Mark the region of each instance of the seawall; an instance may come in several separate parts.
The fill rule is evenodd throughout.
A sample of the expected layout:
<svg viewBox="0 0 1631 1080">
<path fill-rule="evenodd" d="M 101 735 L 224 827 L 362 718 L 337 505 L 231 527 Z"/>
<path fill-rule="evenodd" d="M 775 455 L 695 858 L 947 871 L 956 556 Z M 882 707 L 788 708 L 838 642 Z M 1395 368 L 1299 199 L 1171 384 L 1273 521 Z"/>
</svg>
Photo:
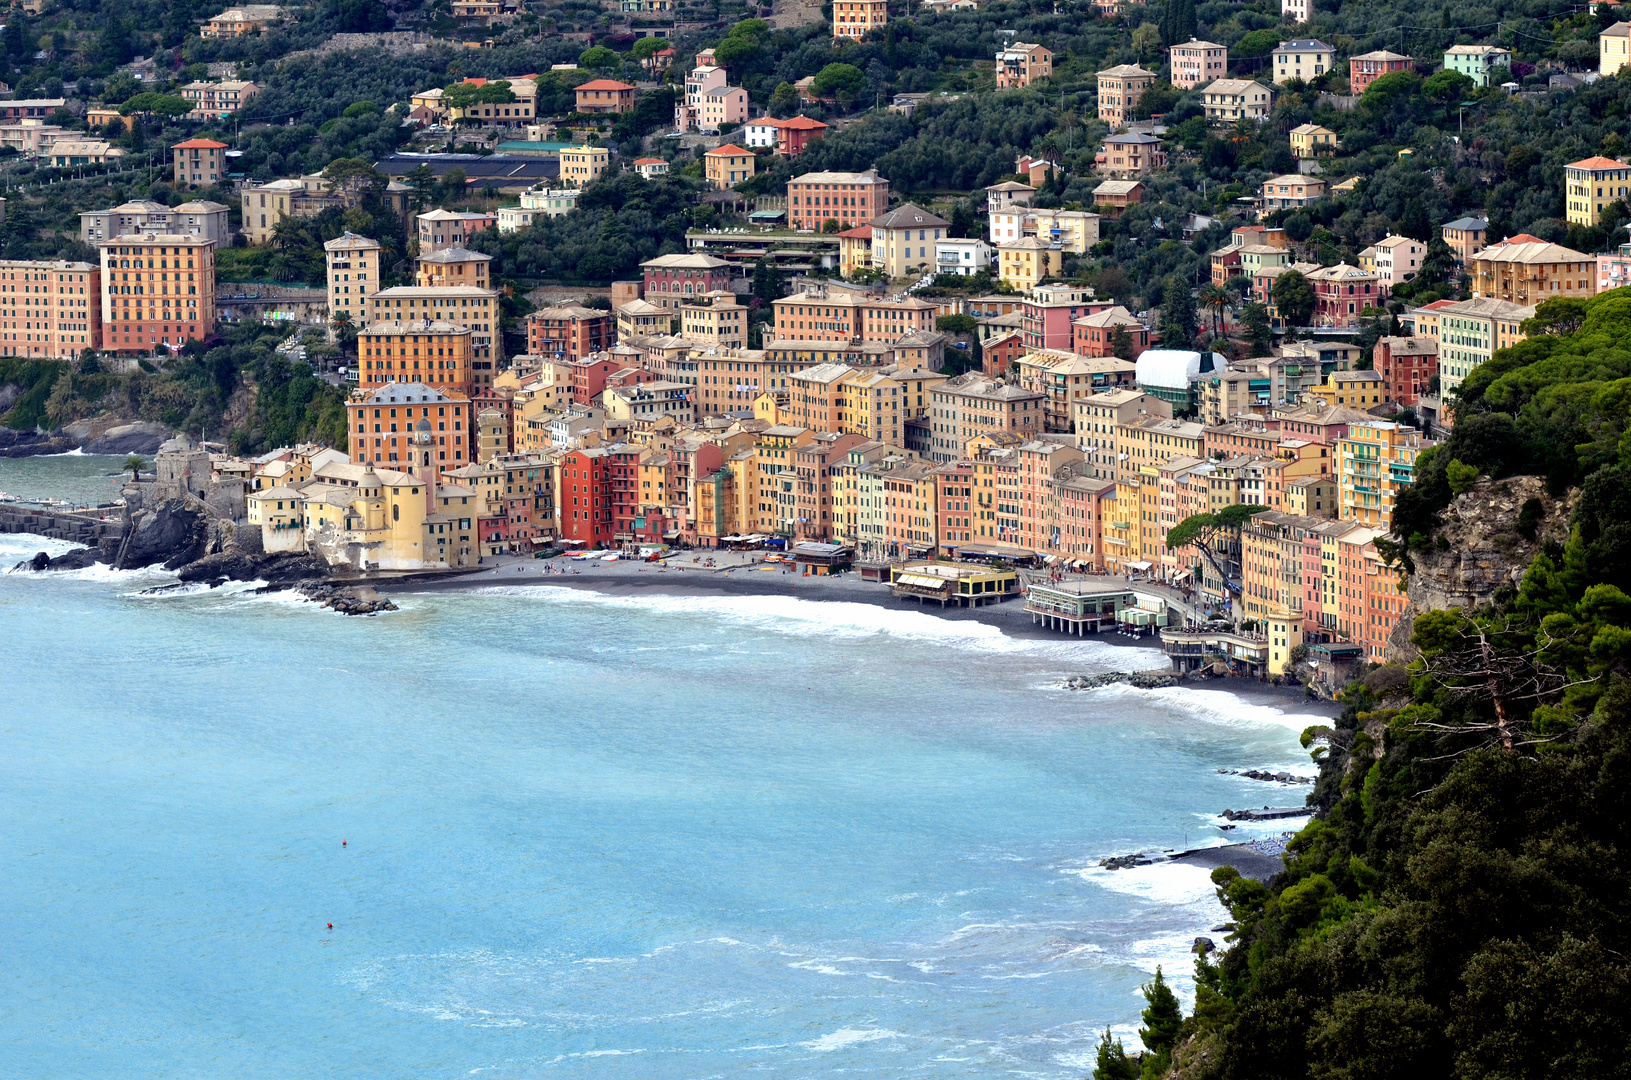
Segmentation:
<svg viewBox="0 0 1631 1080">
<path fill-rule="evenodd" d="M 123 532 L 124 524 L 122 517 L 105 520 L 95 513 L 81 513 L 17 504 L 0 504 L 0 533 L 30 533 L 91 547 L 101 547 L 106 540 L 116 544 Z"/>
</svg>

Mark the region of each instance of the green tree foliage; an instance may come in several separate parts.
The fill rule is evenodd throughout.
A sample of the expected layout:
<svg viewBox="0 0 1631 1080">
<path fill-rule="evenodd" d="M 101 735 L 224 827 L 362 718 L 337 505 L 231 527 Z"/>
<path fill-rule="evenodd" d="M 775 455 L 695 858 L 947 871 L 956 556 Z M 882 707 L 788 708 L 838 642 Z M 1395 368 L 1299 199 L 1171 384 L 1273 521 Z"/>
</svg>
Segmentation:
<svg viewBox="0 0 1631 1080">
<path fill-rule="evenodd" d="M 1127 1056 L 1121 1040 L 1112 1038 L 1111 1031 L 1107 1028 L 1101 1037 L 1095 1066 L 1092 1076 L 1093 1080 L 1137 1080 L 1140 1074 L 1139 1065 Z"/>
<path fill-rule="evenodd" d="M 1175 276 L 1170 276 L 1164 280 L 1162 287 L 1161 320 L 1160 326 L 1162 347 L 1172 349 L 1187 349 L 1193 344 L 1198 324 L 1196 302 L 1188 281 Z"/>
<path fill-rule="evenodd" d="M 1195 37 L 1198 29 L 1194 0 L 1164 0 L 1161 10 L 1159 26 L 1163 43 L 1169 47 L 1187 42 Z"/>
<path fill-rule="evenodd" d="M 617 54 L 611 49 L 601 46 L 594 46 L 583 51 L 578 58 L 578 65 L 587 70 L 601 70 L 618 66 L 622 62 Z"/>
<path fill-rule="evenodd" d="M 645 37 L 636 41 L 630 51 L 631 57 L 638 62 L 643 61 L 665 48 L 670 47 L 667 39 L 660 37 Z"/>
<path fill-rule="evenodd" d="M 1315 297 L 1312 285 L 1300 271 L 1289 270 L 1276 278 L 1271 290 L 1272 297 L 1281 317 L 1288 326 L 1305 326 L 1309 324 L 1315 308 Z"/>
<path fill-rule="evenodd" d="M 810 87 L 812 95 L 818 97 L 835 97 L 841 94 L 854 94 L 865 88 L 867 80 L 862 71 L 850 64 L 837 62 L 826 65 L 816 76 Z"/>
<path fill-rule="evenodd" d="M 1141 1073 L 1145 1080 L 1159 1080 L 1166 1075 L 1174 1046 L 1179 1036 L 1183 1018 L 1177 999 L 1158 966 L 1154 980 L 1141 988 L 1148 1004 L 1142 1013 L 1143 1026 L 1139 1031 L 1139 1035 L 1149 1053 L 1144 1062 Z"/>
<path fill-rule="evenodd" d="M 151 92 L 136 94 L 119 106 L 119 113 L 126 116 L 140 112 L 150 113 L 160 116 L 174 117 L 183 115 L 191 110 L 191 105 L 184 99 L 178 96 Z"/>
<path fill-rule="evenodd" d="M 527 280 L 601 284 L 639 276 L 639 262 L 660 255 L 684 250 L 684 233 L 691 223 L 694 195 L 701 185 L 676 175 L 649 181 L 633 172 L 616 173 L 583 189 L 574 214 L 537 220 L 531 228 L 503 235 L 492 230 L 478 235 L 469 246 L 497 257 L 492 273 Z"/>
<path fill-rule="evenodd" d="M 1447 483 L 1454 494 L 1460 494 L 1470 490 L 1475 486 L 1480 476 L 1477 466 L 1467 465 L 1457 460 L 1452 460 L 1447 463 L 1445 474 Z"/>
</svg>

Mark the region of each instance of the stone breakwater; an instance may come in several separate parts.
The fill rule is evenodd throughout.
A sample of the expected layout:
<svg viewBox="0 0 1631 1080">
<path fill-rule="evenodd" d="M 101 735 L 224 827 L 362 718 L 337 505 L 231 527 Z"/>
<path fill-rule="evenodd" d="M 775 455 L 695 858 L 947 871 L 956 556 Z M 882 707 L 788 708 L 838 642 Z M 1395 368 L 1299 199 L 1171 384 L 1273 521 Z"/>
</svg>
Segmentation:
<svg viewBox="0 0 1631 1080">
<path fill-rule="evenodd" d="M 378 595 L 371 588 L 308 583 L 297 587 L 297 591 L 308 598 L 342 614 L 368 616 L 399 610 L 397 605 Z"/>
<path fill-rule="evenodd" d="M 1269 772 L 1255 769 L 1241 770 L 1219 769 L 1218 773 L 1224 775 L 1233 775 L 1265 782 L 1273 782 L 1291 785 L 1308 785 L 1316 782 L 1314 777 L 1297 775 L 1286 772 Z"/>
<path fill-rule="evenodd" d="M 1112 672 L 1093 675 L 1074 675 L 1061 680 L 1060 687 L 1070 690 L 1088 690 L 1123 683 L 1142 689 L 1154 689 L 1181 685 L 1182 678 L 1168 671 L 1154 670 L 1139 672 Z"/>
</svg>

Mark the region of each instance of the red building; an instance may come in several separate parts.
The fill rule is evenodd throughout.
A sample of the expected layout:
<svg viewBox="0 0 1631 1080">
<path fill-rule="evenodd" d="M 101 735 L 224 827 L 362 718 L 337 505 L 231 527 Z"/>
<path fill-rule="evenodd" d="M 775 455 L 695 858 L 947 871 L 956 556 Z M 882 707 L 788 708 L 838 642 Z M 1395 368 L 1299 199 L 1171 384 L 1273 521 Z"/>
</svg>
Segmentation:
<svg viewBox="0 0 1631 1080">
<path fill-rule="evenodd" d="M 1384 337 L 1379 339 L 1373 351 L 1373 366 L 1382 377 L 1387 399 L 1404 406 L 1415 406 L 1421 395 L 1428 392 L 1431 381 L 1438 372 L 1438 343 L 1434 338 L 1420 337 Z"/>
<path fill-rule="evenodd" d="M 586 548 L 604 548 L 633 537 L 635 519 L 638 514 L 638 481 L 639 449 L 625 444 L 618 443 L 572 450 L 559 461 L 562 539 L 581 541 Z"/>
<path fill-rule="evenodd" d="M 631 368 L 626 357 L 597 353 L 570 362 L 571 370 L 571 400 L 578 405 L 599 406 L 604 392 L 610 385 L 627 386 L 652 381 L 656 378 L 655 373 L 646 372 L 642 375 L 645 369 Z"/>
<path fill-rule="evenodd" d="M 787 157 L 795 156 L 800 153 L 813 141 L 822 137 L 828 128 L 825 123 L 801 115 L 779 122 L 777 134 L 777 151 Z"/>
<path fill-rule="evenodd" d="M 1410 57 L 1383 50 L 1350 57 L 1350 93 L 1361 94 L 1377 79 L 1387 74 L 1411 69 L 1413 63 Z"/>
<path fill-rule="evenodd" d="M 661 310 L 676 312 L 686 298 L 718 291 L 730 291 L 733 274 L 732 265 L 725 260 L 704 254 L 667 254 L 641 263 L 644 279 L 644 299 Z"/>
<path fill-rule="evenodd" d="M 612 347 L 616 340 L 615 316 L 610 311 L 600 311 L 573 304 L 543 309 L 528 316 L 526 324 L 529 353 L 572 362 Z"/>
</svg>

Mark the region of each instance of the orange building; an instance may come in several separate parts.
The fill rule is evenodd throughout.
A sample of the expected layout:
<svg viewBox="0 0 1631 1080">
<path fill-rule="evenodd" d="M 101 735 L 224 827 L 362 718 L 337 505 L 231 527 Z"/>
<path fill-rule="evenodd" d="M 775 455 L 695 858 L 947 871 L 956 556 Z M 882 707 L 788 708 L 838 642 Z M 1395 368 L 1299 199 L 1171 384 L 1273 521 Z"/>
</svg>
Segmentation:
<svg viewBox="0 0 1631 1080">
<path fill-rule="evenodd" d="M 704 156 L 706 178 L 712 186 L 718 189 L 727 189 L 752 177 L 755 170 L 754 155 L 751 151 L 732 144 L 728 144 L 707 152 Z"/>
<path fill-rule="evenodd" d="M 347 404 L 349 427 L 349 452 L 353 462 L 394 467 L 401 463 L 411 463 L 409 444 L 418 423 L 427 422 L 435 442 L 438 472 L 444 472 L 473 463 L 476 457 L 471 438 L 475 429 L 470 398 L 455 390 L 410 382 L 355 391 Z"/>
<path fill-rule="evenodd" d="M 102 349 L 117 352 L 151 352 L 163 345 L 175 350 L 190 340 L 202 341 L 214 334 L 216 321 L 214 241 L 194 235 L 146 233 L 120 236 L 99 245 L 101 253 Z"/>
<path fill-rule="evenodd" d="M 0 260 L 0 355 L 75 360 L 88 348 L 96 348 L 101 340 L 100 270 L 94 265 L 81 262 Z"/>
<path fill-rule="evenodd" d="M 884 26 L 888 20 L 888 0 L 834 0 L 832 16 L 833 35 L 834 39 L 846 39 L 863 40 L 870 30 Z"/>
<path fill-rule="evenodd" d="M 439 390 L 451 390 L 469 396 L 473 383 L 470 339 L 472 334 L 466 327 L 440 320 L 395 320 L 371 323 L 358 336 L 359 388 L 366 389 L 393 383 L 423 383 Z"/>
</svg>

